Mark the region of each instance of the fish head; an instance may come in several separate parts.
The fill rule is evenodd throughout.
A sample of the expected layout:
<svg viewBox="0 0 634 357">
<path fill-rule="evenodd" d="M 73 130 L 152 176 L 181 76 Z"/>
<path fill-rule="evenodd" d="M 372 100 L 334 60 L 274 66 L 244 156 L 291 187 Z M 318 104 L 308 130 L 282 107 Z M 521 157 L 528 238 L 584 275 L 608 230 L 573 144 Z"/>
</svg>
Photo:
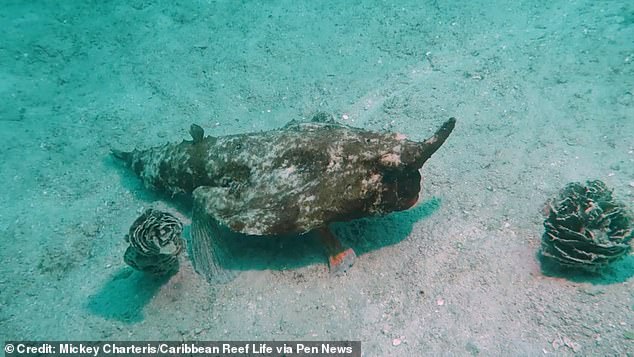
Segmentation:
<svg viewBox="0 0 634 357">
<path fill-rule="evenodd" d="M 349 175 L 352 179 L 343 179 L 344 182 L 357 182 L 351 185 L 355 193 L 348 196 L 353 200 L 363 201 L 363 211 L 379 214 L 405 210 L 415 205 L 418 201 L 421 184 L 421 175 L 419 170 L 424 162 L 421 144 L 416 142 L 405 139 L 402 135 L 370 133 L 366 131 L 363 141 L 364 145 L 355 147 L 356 150 L 350 150 L 348 160 L 343 160 L 350 163 L 348 170 L 344 170 L 334 177 L 345 177 Z M 343 157 L 346 157 L 345 149 Z"/>
<path fill-rule="evenodd" d="M 380 181 L 376 188 L 378 194 L 375 203 L 377 211 L 387 213 L 393 211 L 399 211 L 408 209 L 412 207 L 418 202 L 421 189 L 422 178 L 419 169 L 414 166 L 409 167 L 401 167 L 399 170 L 392 167 L 386 167 L 374 174 Z"/>
<path fill-rule="evenodd" d="M 440 148 L 455 127 L 456 119 L 451 117 L 429 138 L 421 142 L 412 141 L 400 134 L 393 134 L 391 140 L 386 141 L 391 144 L 381 154 L 378 161 L 378 169 L 381 174 L 382 188 L 382 204 L 384 211 L 391 209 L 395 211 L 408 209 L 417 203 L 422 183 L 422 177 L 419 171 L 427 160 Z"/>
</svg>

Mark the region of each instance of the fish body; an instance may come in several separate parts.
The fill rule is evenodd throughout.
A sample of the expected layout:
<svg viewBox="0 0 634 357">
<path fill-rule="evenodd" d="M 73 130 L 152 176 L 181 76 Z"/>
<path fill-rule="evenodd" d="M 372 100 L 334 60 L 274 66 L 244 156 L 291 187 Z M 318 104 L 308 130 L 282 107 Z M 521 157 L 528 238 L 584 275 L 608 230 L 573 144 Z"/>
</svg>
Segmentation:
<svg viewBox="0 0 634 357">
<path fill-rule="evenodd" d="M 225 240 L 224 228 L 247 235 L 266 235 L 299 234 L 315 230 L 319 233 L 328 255 L 331 272 L 338 275 L 352 266 L 356 256 L 353 250 L 344 246 L 328 229 L 328 223 L 384 214 L 409 208 L 417 202 L 420 189 L 421 176 L 419 171 L 427 160 L 445 141 L 455 126 L 455 118 L 448 119 L 432 137 L 422 142 L 411 141 L 401 134 L 373 132 L 336 123 L 323 115 L 318 115 L 310 122 L 292 122 L 277 130 L 217 137 L 204 135 L 202 127 L 191 125 L 190 132 L 192 139 L 147 149 L 128 152 L 113 150 L 113 155 L 122 161 L 137 174 L 148 188 L 168 194 L 183 194 L 193 197 L 191 237 L 192 259 L 196 270 L 212 282 L 225 282 L 233 278 L 233 272 L 223 267 L 235 260 Z"/>
<path fill-rule="evenodd" d="M 215 137 L 202 135 L 198 126 L 192 126 L 192 140 L 129 152 L 115 152 L 143 181 L 148 188 L 171 194 L 193 194 L 206 211 L 234 231 L 255 235 L 265 235 L 306 232 L 334 221 L 342 221 L 407 209 L 417 200 L 420 189 L 420 169 L 428 158 L 440 147 L 455 125 L 455 119 L 449 119 L 434 136 L 423 142 L 412 141 L 399 134 L 374 132 L 330 122 L 292 122 L 280 129 L 262 132 Z"/>
</svg>

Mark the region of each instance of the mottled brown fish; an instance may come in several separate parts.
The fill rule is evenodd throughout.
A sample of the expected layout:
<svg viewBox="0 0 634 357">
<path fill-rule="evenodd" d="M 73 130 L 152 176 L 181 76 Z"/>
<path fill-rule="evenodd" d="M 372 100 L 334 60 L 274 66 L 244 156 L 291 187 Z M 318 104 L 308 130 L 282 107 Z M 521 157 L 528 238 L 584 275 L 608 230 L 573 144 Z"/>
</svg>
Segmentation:
<svg viewBox="0 0 634 357">
<path fill-rule="evenodd" d="M 193 198 L 192 237 L 193 266 L 210 280 L 223 280 L 227 273 L 223 268 L 223 259 L 230 259 L 223 250 L 219 227 L 223 225 L 236 232 L 252 235 L 279 235 L 319 230 L 328 252 L 331 272 L 343 272 L 351 266 L 355 258 L 354 250 L 345 248 L 327 229 L 328 223 L 384 214 L 412 207 L 418 200 L 421 178 L 419 170 L 430 156 L 442 145 L 455 126 L 455 118 L 447 120 L 432 137 L 422 142 L 409 141 L 402 134 L 373 132 L 336 123 L 328 115 L 318 114 L 309 122 L 291 122 L 281 129 L 262 132 L 217 137 L 205 136 L 201 127 L 192 124 L 190 131 L 193 140 L 129 152 L 113 150 L 113 155 L 122 160 L 140 177 L 148 188 L 172 194 L 191 194 Z"/>
</svg>

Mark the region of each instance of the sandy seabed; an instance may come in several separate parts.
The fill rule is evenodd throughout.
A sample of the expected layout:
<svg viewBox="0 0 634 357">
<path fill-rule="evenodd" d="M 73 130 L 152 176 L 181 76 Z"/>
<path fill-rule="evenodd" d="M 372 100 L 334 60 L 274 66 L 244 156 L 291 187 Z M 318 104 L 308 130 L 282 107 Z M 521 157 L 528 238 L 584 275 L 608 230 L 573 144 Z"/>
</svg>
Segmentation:
<svg viewBox="0 0 634 357">
<path fill-rule="evenodd" d="M 634 257 L 630 255 L 600 277 L 551 275 L 543 272 L 536 255 L 541 240 L 544 202 L 568 182 L 601 179 L 614 189 L 617 197 L 631 207 L 634 200 L 634 7 L 629 1 L 529 1 L 525 2 L 457 1 L 278 1 L 270 2 L 202 1 L 162 2 L 136 0 L 99 2 L 4 1 L 1 8 L 0 75 L 0 181 L 4 185 L 0 210 L 0 340 L 16 339 L 165 340 L 362 340 L 364 356 L 473 355 L 631 355 L 634 350 Z M 354 267 L 345 277 L 330 278 L 322 250 L 310 237 L 299 243 L 280 241 L 277 251 L 248 250 L 252 262 L 229 284 L 210 286 L 194 272 L 185 255 L 179 272 L 167 281 L 151 280 L 123 264 L 124 234 L 142 209 L 156 205 L 177 210 L 168 200 L 152 194 L 108 156 L 110 148 L 147 147 L 186 138 L 190 122 L 200 123 L 212 136 L 278 128 L 292 119 L 306 118 L 317 111 L 333 112 L 344 123 L 373 130 L 391 130 L 421 141 L 451 115 L 459 118 L 455 132 L 424 168 L 423 202 L 412 210 L 377 219 L 337 225 L 333 229 L 360 253 Z"/>
</svg>

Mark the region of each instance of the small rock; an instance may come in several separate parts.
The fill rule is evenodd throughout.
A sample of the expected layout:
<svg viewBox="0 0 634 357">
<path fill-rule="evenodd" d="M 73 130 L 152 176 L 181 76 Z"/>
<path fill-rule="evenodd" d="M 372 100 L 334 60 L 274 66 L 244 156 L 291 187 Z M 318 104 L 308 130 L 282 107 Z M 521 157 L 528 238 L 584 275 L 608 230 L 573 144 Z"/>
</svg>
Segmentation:
<svg viewBox="0 0 634 357">
<path fill-rule="evenodd" d="M 394 340 L 393 338 L 392 344 L 393 346 L 397 346 L 401 344 L 402 342 L 403 341 L 399 338 L 395 338 Z"/>
<path fill-rule="evenodd" d="M 566 337 L 563 338 L 563 339 L 565 346 L 571 349 L 576 353 L 580 351 L 581 345 L 578 343 L 573 341 Z"/>
<path fill-rule="evenodd" d="M 584 293 L 591 296 L 596 296 L 601 295 L 605 293 L 605 291 L 601 289 L 578 289 L 579 292 Z"/>
<path fill-rule="evenodd" d="M 466 343 L 465 348 L 472 356 L 477 356 L 480 352 L 480 350 L 475 343 L 474 343 L 470 341 Z"/>
<path fill-rule="evenodd" d="M 436 303 L 437 303 L 438 306 L 443 306 L 445 303 L 444 299 L 437 299 Z"/>
</svg>

